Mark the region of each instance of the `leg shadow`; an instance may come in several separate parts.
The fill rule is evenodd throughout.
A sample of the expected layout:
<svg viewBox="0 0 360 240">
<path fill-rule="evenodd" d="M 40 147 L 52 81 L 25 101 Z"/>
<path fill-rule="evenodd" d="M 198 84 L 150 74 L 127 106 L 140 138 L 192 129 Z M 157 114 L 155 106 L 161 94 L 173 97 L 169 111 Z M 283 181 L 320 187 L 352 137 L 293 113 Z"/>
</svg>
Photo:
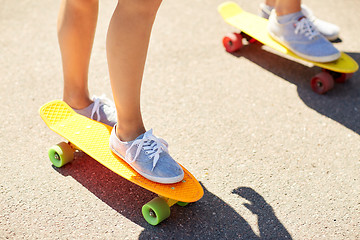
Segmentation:
<svg viewBox="0 0 360 240">
<path fill-rule="evenodd" d="M 250 210 L 253 214 L 257 215 L 258 219 L 258 225 L 260 233 L 260 239 L 292 239 L 289 233 L 276 216 L 272 208 L 264 199 L 264 198 L 252 189 L 247 187 L 240 187 L 232 191 L 232 193 L 236 194 L 250 202 L 250 204 L 247 203 L 243 205 Z"/>
</svg>

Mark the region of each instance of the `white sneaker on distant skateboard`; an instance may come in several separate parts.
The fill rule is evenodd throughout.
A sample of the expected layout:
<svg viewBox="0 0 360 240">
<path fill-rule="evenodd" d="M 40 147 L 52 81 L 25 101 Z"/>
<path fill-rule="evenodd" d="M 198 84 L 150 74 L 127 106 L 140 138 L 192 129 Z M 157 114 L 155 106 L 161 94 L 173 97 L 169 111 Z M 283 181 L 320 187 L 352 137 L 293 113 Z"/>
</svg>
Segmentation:
<svg viewBox="0 0 360 240">
<path fill-rule="evenodd" d="M 302 9 L 302 13 L 312 22 L 320 33 L 330 41 L 336 40 L 337 39 L 339 35 L 340 29 L 337 25 L 330 23 L 320 19 L 316 18 L 313 13 L 312 10 L 305 5 L 301 5 Z"/>
<path fill-rule="evenodd" d="M 321 34 L 330 41 L 336 40 L 339 36 L 340 28 L 336 25 L 317 18 L 318 17 L 315 17 L 311 9 L 305 5 L 303 3 L 301 6 L 301 10 L 302 12 L 314 25 Z M 273 9 L 274 8 L 263 3 L 261 4 L 260 5 L 260 16 L 264 18 L 269 19 L 270 14 Z"/>
<path fill-rule="evenodd" d="M 268 25 L 268 30 L 271 37 L 288 48 L 296 54 L 305 59 L 316 62 L 330 62 L 339 58 L 341 54 L 323 35 L 321 35 L 314 25 L 300 12 L 290 14 L 278 17 L 274 9 L 270 15 Z"/>
</svg>

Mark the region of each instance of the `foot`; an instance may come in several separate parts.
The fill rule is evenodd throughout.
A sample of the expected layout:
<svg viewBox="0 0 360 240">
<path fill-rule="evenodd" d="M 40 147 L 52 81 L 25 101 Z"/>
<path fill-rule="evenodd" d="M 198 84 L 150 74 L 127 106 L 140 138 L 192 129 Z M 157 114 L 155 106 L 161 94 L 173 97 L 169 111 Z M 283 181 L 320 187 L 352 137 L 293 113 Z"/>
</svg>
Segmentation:
<svg viewBox="0 0 360 240">
<path fill-rule="evenodd" d="M 338 37 L 340 29 L 337 25 L 330 23 L 320 19 L 316 18 L 310 8 L 303 4 L 301 6 L 301 10 L 303 14 L 307 17 L 309 21 L 311 21 L 318 31 L 326 38 L 330 41 L 336 40 Z M 269 19 L 270 14 L 273 9 L 274 8 L 270 6 L 265 4 L 261 4 L 260 7 L 260 16 L 264 18 Z"/>
<path fill-rule="evenodd" d="M 317 18 L 314 16 L 312 10 L 305 5 L 302 5 L 302 12 L 314 25 L 321 34 L 330 41 L 333 41 L 337 39 L 339 35 L 340 28 L 336 25 Z"/>
<path fill-rule="evenodd" d="M 74 111 L 82 115 L 95 120 L 101 122 L 110 126 L 114 126 L 116 124 L 117 120 L 116 110 L 114 105 L 111 100 L 107 98 L 104 96 L 99 97 L 93 96 L 93 103 L 88 106 L 88 107 L 81 109 L 74 109 Z"/>
<path fill-rule="evenodd" d="M 336 60 L 340 57 L 340 52 L 323 36 L 319 32 L 309 20 L 300 12 L 290 14 L 278 17 L 274 9 L 270 14 L 268 28 L 270 36 L 282 44 L 301 57 L 316 62 L 328 62 Z"/>
<path fill-rule="evenodd" d="M 116 134 L 116 124 L 110 136 L 110 149 L 118 156 L 123 159 L 135 170 L 141 175 L 152 181 L 165 184 L 169 184 L 178 182 L 182 180 L 184 176 L 184 172 L 180 166 L 168 153 L 168 145 L 165 140 L 156 137 L 152 134 L 152 130 L 148 131 L 132 141 L 124 142 L 119 139 Z"/>
</svg>

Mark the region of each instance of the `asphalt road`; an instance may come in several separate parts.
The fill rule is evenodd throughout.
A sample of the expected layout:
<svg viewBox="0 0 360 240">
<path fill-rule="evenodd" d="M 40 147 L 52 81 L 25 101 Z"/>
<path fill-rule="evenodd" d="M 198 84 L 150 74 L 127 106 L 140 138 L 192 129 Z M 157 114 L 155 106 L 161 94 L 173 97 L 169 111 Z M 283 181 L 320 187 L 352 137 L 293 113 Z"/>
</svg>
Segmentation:
<svg viewBox="0 0 360 240">
<path fill-rule="evenodd" d="M 146 127 L 169 142 L 171 154 L 198 178 L 204 188 L 205 194 L 201 200 L 184 208 L 174 206 L 170 218 L 155 228 L 146 223 L 141 214 L 141 206 L 155 196 L 151 193 L 123 179 L 83 154 L 78 155 L 74 162 L 60 169 L 53 167 L 47 157 L 47 149 L 63 139 L 47 128 L 39 116 L 38 109 L 45 102 L 62 97 L 62 75 L 60 55 L 56 35 L 56 21 L 59 1 L 0 0 L 0 137 L 0 239 L 327 239 L 360 239 L 360 71 L 347 84 L 336 84 L 335 89 L 324 95 L 316 95 L 310 88 L 309 79 L 320 70 L 284 58 L 256 45 L 246 46 L 236 54 L 225 53 L 221 43 L 222 37 L 235 29 L 225 23 L 217 12 L 220 0 L 202 1 L 198 0 L 164 1 L 159 11 L 152 35 L 142 90 L 142 109 Z M 308 0 L 303 2 L 311 7 L 319 18 L 336 23 L 341 27 L 340 41 L 334 45 L 351 56 L 360 64 L 360 32 L 358 27 L 360 7 L 359 0 L 327 1 L 323 0 L 313 1 Z M 106 60 L 105 39 L 108 24 L 116 1 L 101 1 L 99 20 L 90 68 L 90 87 L 92 94 L 111 96 Z M 260 1 L 236 0 L 246 10 L 257 13 Z"/>
</svg>

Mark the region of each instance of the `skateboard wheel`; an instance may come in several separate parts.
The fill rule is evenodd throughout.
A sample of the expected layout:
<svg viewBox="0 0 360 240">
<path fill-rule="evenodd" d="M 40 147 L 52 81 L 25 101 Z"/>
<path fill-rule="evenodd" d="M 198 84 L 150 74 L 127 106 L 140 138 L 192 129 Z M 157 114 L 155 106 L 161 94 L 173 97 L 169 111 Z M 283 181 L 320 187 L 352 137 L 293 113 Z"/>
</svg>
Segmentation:
<svg viewBox="0 0 360 240">
<path fill-rule="evenodd" d="M 190 203 L 186 202 L 179 202 L 181 201 L 177 202 L 177 205 L 184 207 L 188 205 Z"/>
<path fill-rule="evenodd" d="M 156 225 L 158 224 L 170 216 L 170 208 L 164 199 L 157 197 L 152 200 L 144 205 L 142 208 L 142 213 L 144 217 L 144 218 L 148 223 L 152 225 Z"/>
<path fill-rule="evenodd" d="M 241 34 L 235 33 L 231 33 L 229 34 L 223 38 L 223 45 L 225 48 L 227 52 L 232 53 L 237 51 L 243 46 L 242 42 L 242 38 Z"/>
<path fill-rule="evenodd" d="M 353 76 L 353 73 L 341 73 L 338 77 L 334 78 L 335 82 L 340 83 L 344 83 Z"/>
<path fill-rule="evenodd" d="M 334 84 L 334 80 L 330 73 L 326 72 L 321 72 L 314 76 L 311 80 L 311 86 L 314 92 L 318 93 L 319 94 L 323 94 L 333 88 Z"/>
<path fill-rule="evenodd" d="M 340 83 L 344 83 L 353 76 L 354 73 L 341 73 L 325 69 L 322 69 L 323 72 L 327 72 L 332 76 L 335 81 L 335 82 Z"/>
<path fill-rule="evenodd" d="M 62 142 L 50 148 L 48 152 L 49 158 L 52 163 L 55 167 L 61 167 L 68 163 L 72 161 L 74 157 L 74 149 L 68 144 L 64 142 Z"/>
</svg>

